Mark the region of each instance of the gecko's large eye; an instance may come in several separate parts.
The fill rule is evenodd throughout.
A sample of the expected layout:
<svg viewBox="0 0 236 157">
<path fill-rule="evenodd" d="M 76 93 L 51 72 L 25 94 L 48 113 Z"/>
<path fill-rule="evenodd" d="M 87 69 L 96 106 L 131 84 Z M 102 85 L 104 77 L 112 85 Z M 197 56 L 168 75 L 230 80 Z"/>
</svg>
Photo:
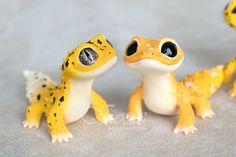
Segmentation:
<svg viewBox="0 0 236 157">
<path fill-rule="evenodd" d="M 126 51 L 126 55 L 129 56 L 130 56 L 136 53 L 137 51 L 138 45 L 137 41 L 133 41 L 128 47 Z"/>
<path fill-rule="evenodd" d="M 236 6 L 232 11 L 233 14 L 236 14 Z"/>
<path fill-rule="evenodd" d="M 80 52 L 79 57 L 79 61 L 84 65 L 90 65 L 94 64 L 98 57 L 98 55 L 93 49 L 89 48 L 85 48 Z"/>
<path fill-rule="evenodd" d="M 161 48 L 161 53 L 171 58 L 174 58 L 177 54 L 177 47 L 174 43 L 170 42 L 167 42 L 163 44 Z"/>
</svg>

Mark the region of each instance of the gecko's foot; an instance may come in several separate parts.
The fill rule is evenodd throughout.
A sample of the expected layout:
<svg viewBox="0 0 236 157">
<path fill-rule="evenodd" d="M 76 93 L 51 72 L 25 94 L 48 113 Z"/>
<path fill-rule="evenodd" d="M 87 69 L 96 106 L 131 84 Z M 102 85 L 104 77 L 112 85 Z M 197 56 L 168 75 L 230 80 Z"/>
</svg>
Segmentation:
<svg viewBox="0 0 236 157">
<path fill-rule="evenodd" d="M 174 132 L 175 134 L 183 132 L 186 136 L 187 135 L 190 133 L 195 133 L 197 130 L 198 129 L 193 126 L 177 126 L 174 130 Z"/>
<path fill-rule="evenodd" d="M 211 109 L 207 109 L 207 110 L 202 111 L 200 115 L 199 113 L 198 116 L 204 120 L 207 118 L 211 118 L 215 115 L 213 111 Z"/>
<path fill-rule="evenodd" d="M 138 121 L 138 122 L 142 121 L 142 114 L 136 115 L 138 116 L 134 115 L 128 113 L 126 116 L 126 119 L 129 121 Z"/>
<path fill-rule="evenodd" d="M 110 114 L 106 116 L 102 121 L 102 123 L 106 124 L 111 123 L 114 119 L 112 114 Z"/>
<path fill-rule="evenodd" d="M 236 90 L 232 89 L 229 91 L 229 95 L 232 97 L 235 97 L 236 95 Z"/>
<path fill-rule="evenodd" d="M 67 142 L 70 140 L 68 139 L 73 137 L 73 136 L 69 131 L 68 133 L 62 134 L 58 134 L 52 135 L 52 143 L 54 143 L 59 142 L 57 143 Z"/>
<path fill-rule="evenodd" d="M 39 126 L 39 122 L 30 120 L 26 120 L 22 122 L 22 123 L 25 129 L 26 128 L 38 128 Z"/>
</svg>

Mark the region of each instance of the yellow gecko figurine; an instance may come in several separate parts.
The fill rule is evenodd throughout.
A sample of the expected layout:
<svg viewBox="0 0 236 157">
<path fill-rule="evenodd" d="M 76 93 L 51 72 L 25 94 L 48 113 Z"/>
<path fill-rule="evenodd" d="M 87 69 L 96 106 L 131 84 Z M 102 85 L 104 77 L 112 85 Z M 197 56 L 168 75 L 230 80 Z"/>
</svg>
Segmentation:
<svg viewBox="0 0 236 157">
<path fill-rule="evenodd" d="M 225 22 L 231 26 L 231 27 L 236 29 L 236 0 L 231 0 L 226 6 L 223 13 Z M 225 83 L 229 83 L 232 79 L 232 75 L 236 70 L 236 58 L 235 58 L 231 60 L 231 64 L 228 65 L 225 70 L 225 76 L 226 76 L 224 80 Z M 236 82 L 235 80 L 233 87 L 230 91 L 229 93 L 232 97 L 236 96 Z"/>
<path fill-rule="evenodd" d="M 214 113 L 211 109 L 209 98 L 222 84 L 224 77 L 223 66 L 219 66 L 199 72 L 196 72 L 192 75 L 187 76 L 183 81 L 177 81 L 173 71 L 177 69 L 181 64 L 184 58 L 184 54 L 182 49 L 172 38 L 164 37 L 158 40 L 152 39 L 147 39 L 140 36 L 132 38 L 128 45 L 124 57 L 124 63 L 130 68 L 141 73 L 142 77 L 142 83 L 133 93 L 130 97 L 128 109 L 127 119 L 131 121 L 135 120 L 142 121 L 142 100 L 144 100 L 145 104 L 149 110 L 162 115 L 175 115 L 179 114 L 179 119 L 173 133 L 183 132 L 184 134 L 193 133 L 197 130 L 194 125 L 194 119 L 195 117 L 193 107 L 197 115 L 203 119 L 214 116 Z M 230 61 L 226 67 L 230 65 Z M 231 77 L 232 73 L 228 76 Z"/>
<path fill-rule="evenodd" d="M 23 123 L 24 127 L 31 128 L 38 127 L 40 123 L 42 114 L 45 113 L 47 120 L 53 143 L 58 142 L 67 142 L 72 136 L 65 124 L 74 122 L 82 118 L 87 112 L 91 105 L 94 110 L 97 120 L 105 124 L 113 120 L 113 116 L 109 112 L 108 106 L 105 100 L 92 88 L 95 78 L 109 69 L 116 63 L 117 59 L 116 52 L 109 41 L 102 35 L 99 35 L 80 45 L 71 51 L 68 52 L 68 56 L 64 60 L 62 67 L 61 83 L 58 86 L 50 77 L 39 72 L 25 70 L 24 74 L 27 79 L 27 95 L 26 95 L 30 102 L 30 104 L 26 112 L 26 117 Z"/>
</svg>

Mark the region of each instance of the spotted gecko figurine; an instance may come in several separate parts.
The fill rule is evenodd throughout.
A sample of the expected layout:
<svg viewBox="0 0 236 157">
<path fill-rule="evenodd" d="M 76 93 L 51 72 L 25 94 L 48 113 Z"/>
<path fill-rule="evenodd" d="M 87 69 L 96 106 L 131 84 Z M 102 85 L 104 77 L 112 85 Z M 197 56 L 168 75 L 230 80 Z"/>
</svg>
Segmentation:
<svg viewBox="0 0 236 157">
<path fill-rule="evenodd" d="M 193 133 L 197 130 L 194 125 L 194 119 L 195 117 L 193 107 L 198 117 L 204 119 L 214 115 L 210 105 L 209 98 L 222 84 L 224 77 L 224 66 L 219 66 L 199 72 L 196 72 L 192 75 L 187 76 L 183 81 L 177 81 L 175 77 L 174 72 L 181 64 L 184 58 L 184 54 L 183 51 L 176 41 L 170 38 L 164 37 L 159 40 L 151 39 L 147 39 L 138 35 L 132 39 L 127 46 L 124 59 L 125 64 L 130 68 L 141 73 L 142 77 L 142 83 L 133 93 L 130 97 L 127 116 L 126 118 L 131 121 L 135 120 L 140 121 L 142 120 L 142 100 L 143 100 L 148 109 L 156 113 L 163 115 L 175 115 L 179 114 L 179 119 L 173 133 L 183 132 L 185 134 Z"/>
<path fill-rule="evenodd" d="M 71 51 L 68 52 L 68 56 L 64 60 L 62 67 L 61 83 L 58 86 L 50 77 L 39 72 L 25 70 L 24 74 L 27 79 L 27 95 L 26 95 L 30 102 L 30 104 L 26 112 L 26 117 L 23 126 L 29 128 L 38 128 L 40 123 L 42 114 L 45 113 L 48 125 L 51 135 L 53 143 L 58 142 L 66 142 L 73 136 L 68 130 L 65 124 L 74 122 L 82 118 L 87 112 L 91 105 L 95 112 L 96 119 L 105 124 L 113 120 L 113 116 L 109 112 L 108 106 L 106 101 L 92 88 L 95 78 L 109 69 L 116 63 L 117 59 L 116 52 L 109 41 L 102 35 L 99 35 L 80 45 Z"/>
<path fill-rule="evenodd" d="M 236 29 L 236 0 L 231 0 L 226 6 L 224 10 L 224 14 L 223 12 L 225 22 L 230 26 L 235 29 Z M 227 76 L 224 81 L 225 83 L 229 83 L 232 79 L 232 75 L 236 70 L 236 58 L 234 58 L 233 60 L 232 58 L 231 64 L 230 64 L 226 67 L 225 74 Z M 233 87 L 229 92 L 229 94 L 233 97 L 235 97 L 236 95 L 236 82 L 235 80 Z"/>
</svg>

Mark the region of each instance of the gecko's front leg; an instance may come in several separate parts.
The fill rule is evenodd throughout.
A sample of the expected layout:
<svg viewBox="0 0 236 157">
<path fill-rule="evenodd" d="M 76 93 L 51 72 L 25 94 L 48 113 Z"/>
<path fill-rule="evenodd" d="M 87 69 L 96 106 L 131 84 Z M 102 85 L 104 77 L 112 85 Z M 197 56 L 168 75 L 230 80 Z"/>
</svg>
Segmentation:
<svg viewBox="0 0 236 157">
<path fill-rule="evenodd" d="M 107 102 L 94 90 L 92 90 L 91 95 L 92 107 L 94 110 L 96 119 L 101 122 L 105 124 L 107 124 L 112 121 L 114 120 L 113 116 L 114 115 L 110 114 Z"/>
<path fill-rule="evenodd" d="M 175 133 L 183 132 L 185 134 L 193 133 L 198 130 L 194 127 L 194 113 L 191 105 L 190 96 L 185 88 L 181 83 L 178 87 L 177 100 L 177 104 L 179 111 L 179 119 L 178 121 L 175 129 L 174 132 Z"/>
<path fill-rule="evenodd" d="M 133 93 L 130 97 L 128 109 L 128 113 L 126 117 L 129 121 L 135 121 L 133 120 L 141 121 L 142 119 L 142 94 L 143 96 L 142 91 L 142 85 L 140 85 Z"/>
<path fill-rule="evenodd" d="M 64 142 L 68 142 L 69 138 L 72 138 L 73 136 L 69 131 L 66 126 L 64 120 L 64 115 L 66 106 L 66 102 L 64 96 L 59 97 L 59 100 L 57 100 L 54 99 L 55 101 L 53 106 L 49 113 L 48 118 L 47 116 L 47 121 L 51 135 L 52 141 L 52 143 L 58 142 L 60 143 Z"/>
</svg>

